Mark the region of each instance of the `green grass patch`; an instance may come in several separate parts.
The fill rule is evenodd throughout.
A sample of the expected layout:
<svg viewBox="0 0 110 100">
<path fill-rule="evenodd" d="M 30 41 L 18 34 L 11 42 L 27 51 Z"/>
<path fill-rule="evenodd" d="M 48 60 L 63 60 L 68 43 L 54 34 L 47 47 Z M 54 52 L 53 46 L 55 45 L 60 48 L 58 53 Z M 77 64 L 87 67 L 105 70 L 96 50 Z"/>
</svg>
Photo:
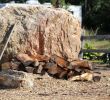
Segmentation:
<svg viewBox="0 0 110 100">
<path fill-rule="evenodd" d="M 87 43 L 96 49 L 110 49 L 110 40 L 88 40 L 84 42 L 86 44 Z"/>
</svg>

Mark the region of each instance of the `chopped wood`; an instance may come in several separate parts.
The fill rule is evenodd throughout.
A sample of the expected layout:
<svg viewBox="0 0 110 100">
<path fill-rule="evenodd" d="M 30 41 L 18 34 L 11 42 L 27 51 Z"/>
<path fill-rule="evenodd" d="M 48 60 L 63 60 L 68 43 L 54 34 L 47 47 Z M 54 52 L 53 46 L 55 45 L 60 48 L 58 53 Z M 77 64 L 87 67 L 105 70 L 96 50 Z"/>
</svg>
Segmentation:
<svg viewBox="0 0 110 100">
<path fill-rule="evenodd" d="M 37 74 L 41 74 L 41 73 L 43 69 L 42 65 L 39 65 L 38 67 Z"/>
<path fill-rule="evenodd" d="M 62 71 L 59 76 L 59 78 L 67 79 L 67 71 Z"/>
<path fill-rule="evenodd" d="M 39 65 L 39 60 L 38 62 L 37 60 L 32 63 L 32 64 L 34 67 L 38 67 Z"/>
<path fill-rule="evenodd" d="M 39 62 L 39 65 L 44 66 L 45 64 L 45 62 Z"/>
<path fill-rule="evenodd" d="M 48 56 L 44 55 L 36 54 L 38 55 L 33 56 L 35 55 L 30 55 L 30 56 L 33 60 L 42 61 L 43 62 L 44 61 L 48 61 L 50 58 Z"/>
<path fill-rule="evenodd" d="M 29 56 L 27 54 L 23 54 L 21 53 L 16 56 L 16 57 L 19 61 L 24 62 L 29 61 L 33 61 L 33 59 Z"/>
<path fill-rule="evenodd" d="M 63 68 L 67 68 L 67 67 L 69 63 L 69 62 L 65 60 L 65 59 L 60 57 L 56 55 L 52 55 L 51 58 L 54 62 L 55 60 L 55 63 L 59 65 L 59 66 Z"/>
<path fill-rule="evenodd" d="M 81 75 L 74 76 L 68 80 L 75 81 L 91 81 L 93 78 L 93 74 L 91 73 L 85 73 Z"/>
<path fill-rule="evenodd" d="M 92 66 L 93 67 L 92 63 L 91 63 L 86 60 L 82 60 L 78 59 L 70 62 L 67 60 L 56 55 L 51 55 L 53 56 L 49 57 L 43 55 L 31 56 L 33 55 L 29 56 L 28 54 L 18 54 L 16 58 L 18 59 L 16 60 L 11 61 L 13 62 L 8 62 L 1 65 L 2 70 L 5 69 L 15 69 L 19 71 L 24 71 L 30 73 L 44 75 L 46 72 L 53 77 L 61 79 L 78 80 L 86 80 L 88 81 L 93 80 L 93 70 Z M 100 79 L 96 77 L 95 79 L 94 77 L 94 81 L 96 81 Z"/>
<path fill-rule="evenodd" d="M 49 74 L 54 75 L 58 73 L 58 68 L 57 64 L 53 64 L 53 65 L 49 67 L 47 71 Z"/>
<path fill-rule="evenodd" d="M 45 74 L 45 71 L 42 65 L 38 65 L 40 66 L 35 67 L 33 71 L 34 74 L 38 74 L 43 75 Z"/>
<path fill-rule="evenodd" d="M 77 67 L 82 68 L 83 68 L 87 69 L 92 70 L 93 68 L 92 64 L 86 60 L 74 60 L 76 61 L 73 61 L 70 63 L 72 67 L 73 65 L 73 69 Z"/>
<path fill-rule="evenodd" d="M 33 67 L 28 66 L 26 67 L 25 67 L 27 72 L 29 73 L 33 73 L 34 69 Z"/>
</svg>

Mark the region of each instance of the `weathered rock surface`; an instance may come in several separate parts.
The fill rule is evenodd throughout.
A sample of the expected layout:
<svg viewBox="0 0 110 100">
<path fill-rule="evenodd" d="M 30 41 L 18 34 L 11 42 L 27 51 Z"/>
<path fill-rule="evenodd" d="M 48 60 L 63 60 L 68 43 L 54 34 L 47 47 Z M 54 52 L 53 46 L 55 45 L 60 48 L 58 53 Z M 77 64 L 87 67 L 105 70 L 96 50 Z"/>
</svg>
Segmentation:
<svg viewBox="0 0 110 100">
<path fill-rule="evenodd" d="M 8 70 L 6 71 L 1 71 L 0 74 L 0 85 L 5 86 L 9 88 L 21 88 L 21 87 L 25 89 L 29 89 L 33 88 L 34 84 L 34 76 L 30 73 L 23 72 L 21 71 Z"/>
<path fill-rule="evenodd" d="M 61 57 L 66 57 L 70 59 L 72 59 L 77 58 L 80 50 L 80 37 L 81 29 L 80 24 L 70 13 L 65 10 L 61 9 L 49 8 L 41 6 L 9 6 L 11 7 L 7 7 L 0 9 L 0 43 L 3 42 L 3 38 L 4 38 L 9 27 L 13 24 L 15 24 L 15 26 L 12 32 L 13 32 L 11 39 L 9 42 L 8 47 L 3 58 L 5 58 L 2 60 L 6 61 L 10 59 L 14 54 L 21 53 L 27 53 L 32 55 L 41 54 L 46 55 L 50 55 L 55 54 Z"/>
</svg>

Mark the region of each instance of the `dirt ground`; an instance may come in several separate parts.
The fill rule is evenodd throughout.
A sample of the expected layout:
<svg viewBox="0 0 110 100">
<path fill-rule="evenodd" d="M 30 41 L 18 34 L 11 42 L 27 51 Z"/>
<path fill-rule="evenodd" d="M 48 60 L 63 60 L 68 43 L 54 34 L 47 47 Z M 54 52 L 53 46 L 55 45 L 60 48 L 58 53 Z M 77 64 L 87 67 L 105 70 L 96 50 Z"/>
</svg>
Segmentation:
<svg viewBox="0 0 110 100">
<path fill-rule="evenodd" d="M 16 89 L 3 89 L 1 86 L 0 93 L 0 100 L 110 100 L 110 67 L 106 67 L 97 65 L 98 67 L 95 68 L 95 70 L 101 72 L 101 80 L 98 82 L 73 82 L 65 80 L 55 79 L 47 76 L 43 76 L 43 77 L 37 75 L 35 81 L 35 86 L 32 90 Z"/>
</svg>

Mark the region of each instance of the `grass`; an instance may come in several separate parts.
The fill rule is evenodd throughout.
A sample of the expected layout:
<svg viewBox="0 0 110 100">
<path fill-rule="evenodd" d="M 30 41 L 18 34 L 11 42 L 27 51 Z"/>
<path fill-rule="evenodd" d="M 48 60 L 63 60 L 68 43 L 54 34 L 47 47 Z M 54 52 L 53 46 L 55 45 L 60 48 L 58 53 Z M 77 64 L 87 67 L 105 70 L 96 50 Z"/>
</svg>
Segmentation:
<svg viewBox="0 0 110 100">
<path fill-rule="evenodd" d="M 110 49 L 110 40 L 88 40 L 84 42 L 87 43 L 91 45 L 93 47 L 97 49 Z"/>
<path fill-rule="evenodd" d="M 110 49 L 110 40 L 98 40 L 92 39 L 94 40 L 87 40 L 84 42 L 89 44 L 93 47 L 97 49 Z M 85 32 L 85 35 L 93 35 L 97 34 L 97 30 L 95 30 L 95 31 L 91 29 L 92 30 L 85 30 L 84 34 Z"/>
<path fill-rule="evenodd" d="M 102 40 L 99 40 L 94 39 L 90 40 L 85 40 L 84 43 L 85 45 L 86 43 L 94 49 L 109 49 L 110 51 L 110 40 L 104 40 L 106 39 Z M 95 33 L 92 29 L 91 31 L 86 30 L 85 33 L 85 35 L 95 35 L 96 31 Z M 104 63 L 103 60 L 99 59 L 101 60 L 97 59 L 95 59 L 91 61 L 94 61 L 92 62 L 99 63 Z M 99 53 L 100 56 L 104 54 L 105 53 Z M 85 46 L 84 45 L 84 47 L 85 47 Z M 106 58 L 105 57 L 105 59 L 106 59 Z"/>
</svg>

